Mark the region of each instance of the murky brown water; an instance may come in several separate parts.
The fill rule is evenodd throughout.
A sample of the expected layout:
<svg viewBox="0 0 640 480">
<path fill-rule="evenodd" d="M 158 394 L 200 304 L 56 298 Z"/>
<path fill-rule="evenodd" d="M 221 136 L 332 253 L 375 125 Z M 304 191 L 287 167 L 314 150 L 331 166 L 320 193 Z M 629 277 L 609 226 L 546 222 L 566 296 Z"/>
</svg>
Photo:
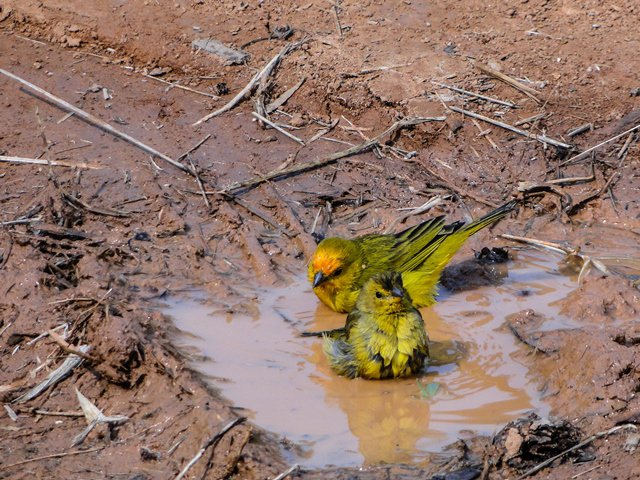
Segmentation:
<svg viewBox="0 0 640 480">
<path fill-rule="evenodd" d="M 256 316 L 212 314 L 214 308 L 203 298 L 176 301 L 167 311 L 184 334 L 178 341 L 205 354 L 209 359 L 196 362 L 196 368 L 210 378 L 211 383 L 259 425 L 304 446 L 305 454 L 294 461 L 310 466 L 370 464 L 380 462 L 421 463 L 429 452 L 437 452 L 445 445 L 469 433 L 492 433 L 497 427 L 533 408 L 543 415 L 548 411 L 526 372 L 527 351 L 503 325 L 505 316 L 530 307 L 554 320 L 551 329 L 566 323 L 553 304 L 576 286 L 575 279 L 557 273 L 558 256 L 525 250 L 509 266 L 509 272 L 502 285 L 453 294 L 444 293 L 435 307 L 423 311 L 428 333 L 435 344 L 436 360 L 420 378 L 385 381 L 347 380 L 332 373 L 322 352 L 320 339 L 298 337 L 299 331 L 332 328 L 343 324 L 345 318 L 320 305 L 303 277 L 286 288 L 256 293 L 261 301 Z"/>
</svg>

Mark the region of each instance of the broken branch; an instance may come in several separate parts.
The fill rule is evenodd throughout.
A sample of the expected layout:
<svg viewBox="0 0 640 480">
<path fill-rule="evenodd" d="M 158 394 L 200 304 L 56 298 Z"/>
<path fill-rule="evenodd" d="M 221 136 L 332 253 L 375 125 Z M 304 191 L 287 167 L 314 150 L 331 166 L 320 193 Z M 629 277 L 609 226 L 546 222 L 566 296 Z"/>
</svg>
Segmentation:
<svg viewBox="0 0 640 480">
<path fill-rule="evenodd" d="M 564 161 L 557 166 L 560 167 L 574 164 L 581 160 L 585 158 L 593 151 L 609 143 L 625 136 L 639 129 L 640 129 L 640 124 L 629 129 L 594 146 Z"/>
<path fill-rule="evenodd" d="M 540 105 L 544 103 L 539 97 L 538 99 L 539 92 L 504 74 L 493 69 L 486 65 L 477 62 L 473 64 L 483 72 L 500 80 L 525 94 L 533 100 Z"/>
<path fill-rule="evenodd" d="M 517 105 L 513 103 L 497 99 L 463 89 L 461 88 L 444 84 L 434 81 L 431 82 L 431 83 L 442 88 L 445 88 L 453 91 L 459 93 L 476 98 L 484 100 L 489 102 L 494 103 L 514 109 L 517 108 Z"/>
<path fill-rule="evenodd" d="M 72 167 L 91 169 L 99 169 L 103 167 L 97 166 L 91 166 L 83 162 L 75 163 L 68 162 L 56 160 L 37 159 L 21 157 L 10 156 L 0 155 L 0 162 L 26 164 L 48 165 L 53 166 Z"/>
<path fill-rule="evenodd" d="M 286 169 L 276 169 L 264 175 L 241 182 L 232 184 L 218 193 L 228 194 L 234 191 L 242 189 L 250 189 L 269 180 L 294 175 L 321 167 L 335 162 L 340 159 L 367 151 L 378 145 L 381 140 L 401 129 L 422 123 L 436 121 L 444 121 L 445 117 L 420 117 L 407 119 L 395 122 L 393 125 L 374 138 L 363 143 L 339 152 L 308 162 L 303 163 Z"/>
<path fill-rule="evenodd" d="M 521 135 L 556 147 L 568 150 L 573 148 L 573 146 L 550 138 L 546 136 L 534 134 L 505 123 L 490 118 L 473 112 L 452 106 L 447 107 L 453 111 L 470 117 L 475 118 Z"/>
<path fill-rule="evenodd" d="M 183 171 L 193 174 L 187 167 L 177 162 L 168 156 L 145 144 L 92 115 L 37 86 L 25 80 L 20 77 L 0 68 L 0 73 L 28 87 L 44 97 L 49 101 L 65 111 L 72 112 L 79 117 L 89 123 L 115 136 L 124 140 L 150 154 L 162 159 Z"/>
<path fill-rule="evenodd" d="M 245 421 L 245 417 L 238 417 L 232 421 L 222 428 L 218 433 L 208 440 L 198 452 L 187 464 L 181 471 L 173 480 L 180 480 L 186 475 L 188 471 L 204 454 L 209 447 L 216 445 L 225 434 L 235 426 Z"/>
<path fill-rule="evenodd" d="M 194 123 L 192 126 L 197 126 L 215 117 L 232 109 L 252 93 L 258 83 L 263 79 L 269 77 L 280 61 L 285 56 L 298 48 L 308 40 L 305 39 L 298 42 L 285 45 L 267 64 L 263 69 L 256 73 L 245 87 L 231 100 L 221 108 L 207 115 Z"/>
</svg>

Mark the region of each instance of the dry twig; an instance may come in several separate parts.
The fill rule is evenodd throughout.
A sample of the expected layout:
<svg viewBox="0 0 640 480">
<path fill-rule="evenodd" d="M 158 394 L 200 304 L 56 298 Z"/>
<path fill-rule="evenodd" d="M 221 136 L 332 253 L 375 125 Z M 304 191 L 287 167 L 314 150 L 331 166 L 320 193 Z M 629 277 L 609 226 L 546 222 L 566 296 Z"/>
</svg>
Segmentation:
<svg viewBox="0 0 640 480">
<path fill-rule="evenodd" d="M 299 138 L 283 129 L 283 128 L 279 126 L 265 117 L 256 112 L 252 112 L 253 116 L 262 122 L 270 126 L 287 137 L 301 145 L 305 147 L 305 142 Z"/>
<path fill-rule="evenodd" d="M 87 211 L 98 215 L 102 215 L 116 217 L 129 217 L 130 213 L 126 211 L 116 210 L 111 209 L 107 208 L 100 208 L 94 207 L 82 201 L 76 197 L 70 194 L 62 193 L 63 200 L 73 207 L 77 209 L 83 209 Z M 190 172 L 193 174 L 196 172 Z"/>
<path fill-rule="evenodd" d="M 299 464 L 295 464 L 285 471 L 273 478 L 273 480 L 282 480 L 288 476 L 295 472 L 299 469 Z"/>
<path fill-rule="evenodd" d="M 609 178 L 603 186 L 603 187 L 584 198 L 579 201 L 566 210 L 568 215 L 574 215 L 589 202 L 600 196 L 604 193 L 609 190 L 613 183 L 618 177 L 618 172 L 614 172 Z"/>
<path fill-rule="evenodd" d="M 55 166 L 59 166 L 72 168 L 99 169 L 104 168 L 100 166 L 95 166 L 89 165 L 84 162 L 75 163 L 56 160 L 37 159 L 31 158 L 20 157 L 0 155 L 0 162 L 23 164 L 31 164 Z"/>
<path fill-rule="evenodd" d="M 206 136 L 195 145 L 188 150 L 184 153 L 180 155 L 177 159 L 178 162 L 182 160 L 188 156 L 188 155 L 196 150 L 206 142 L 211 136 L 211 134 L 207 134 Z"/>
<path fill-rule="evenodd" d="M 334 3 L 333 8 L 334 16 L 335 14 L 336 27 L 338 31 L 340 38 L 344 37 L 343 36 L 343 31 L 339 16 L 339 9 L 338 0 L 336 0 L 336 3 Z"/>
<path fill-rule="evenodd" d="M 438 195 L 433 197 L 419 207 L 406 209 L 398 209 L 401 210 L 409 210 L 395 219 L 384 231 L 385 234 L 391 233 L 395 231 L 396 226 L 411 216 L 420 214 L 425 212 L 438 205 L 443 201 L 443 196 Z"/>
<path fill-rule="evenodd" d="M 560 148 L 568 150 L 573 148 L 573 146 L 550 138 L 543 135 L 538 135 L 518 128 L 513 126 L 470 111 L 458 108 L 450 105 L 448 108 L 453 111 L 470 117 L 475 118 L 518 134 L 538 141 L 547 144 Z"/>
<path fill-rule="evenodd" d="M 208 448 L 214 446 L 222 439 L 225 434 L 235 426 L 245 421 L 245 417 L 238 417 L 226 425 L 216 434 L 208 440 L 198 452 L 187 464 L 173 480 L 180 480 L 186 475 L 189 470 L 204 454 Z"/>
<path fill-rule="evenodd" d="M 408 66 L 410 64 L 399 64 L 395 65 L 374 67 L 361 70 L 362 71 L 351 73 L 343 73 L 340 75 L 344 78 L 354 78 L 360 76 L 378 72 L 391 70 Z"/>
<path fill-rule="evenodd" d="M 340 159 L 365 152 L 378 145 L 381 140 L 401 129 L 422 123 L 434 121 L 444 121 L 446 117 L 428 117 L 426 118 L 414 118 L 397 121 L 393 125 L 377 136 L 361 144 L 333 154 L 308 162 L 303 163 L 286 169 L 276 169 L 264 175 L 241 182 L 235 183 L 228 186 L 218 193 L 226 194 L 243 189 L 249 189 L 267 181 L 282 177 L 294 175 L 321 167 L 335 162 Z"/>
<path fill-rule="evenodd" d="M 504 74 L 493 69 L 486 65 L 477 62 L 473 64 L 483 72 L 500 80 L 525 94 L 541 106 L 544 102 L 539 98 L 538 99 L 539 92 Z"/>
<path fill-rule="evenodd" d="M 532 124 L 551 115 L 552 114 L 540 113 L 535 115 L 519 120 L 514 123 L 514 126 L 520 126 L 526 124 Z"/>
<path fill-rule="evenodd" d="M 575 248 L 568 248 L 556 243 L 506 234 L 501 234 L 501 238 L 542 248 L 564 255 L 567 262 L 572 261 L 576 262 L 581 267 L 578 276 L 578 282 L 580 285 L 592 266 L 599 270 L 603 275 L 607 276 L 612 273 L 606 267 L 605 262 L 612 262 L 621 260 L 620 258 L 614 257 L 593 257 L 581 253 L 579 247 Z"/>
<path fill-rule="evenodd" d="M 426 166 L 423 162 L 419 162 L 422 166 L 430 175 L 434 177 L 446 188 L 450 190 L 459 196 L 469 198 L 479 203 L 483 204 L 492 208 L 497 208 L 498 204 L 475 195 L 468 191 L 451 183 L 442 176 L 430 168 Z"/>
<path fill-rule="evenodd" d="M 484 100 L 489 102 L 498 104 L 512 109 L 519 108 L 516 104 L 509 102 L 497 99 L 473 92 L 457 87 L 444 84 L 434 81 L 431 82 L 431 83 L 442 88 L 445 88 L 453 91 L 459 93 L 476 98 Z"/>
<path fill-rule="evenodd" d="M 560 167 L 574 164 L 581 160 L 585 158 L 593 151 L 609 143 L 625 136 L 639 129 L 640 129 L 640 124 L 639 124 L 617 135 L 597 144 L 578 154 L 564 161 L 558 165 Z"/>
<path fill-rule="evenodd" d="M 567 132 L 567 136 L 572 137 L 576 136 L 587 131 L 589 131 L 593 129 L 593 124 L 591 123 L 588 123 L 581 125 L 568 131 Z"/>
<path fill-rule="evenodd" d="M 189 157 L 188 159 L 190 163 L 191 167 L 195 174 L 196 181 L 200 190 L 202 196 L 206 206 L 208 210 L 211 210 L 211 205 L 209 201 L 201 178 L 191 158 Z"/>
<path fill-rule="evenodd" d="M 38 461 L 50 459 L 55 458 L 60 458 L 68 456 L 90 453 L 102 450 L 107 447 L 103 446 L 85 450 L 80 450 L 47 455 L 36 457 L 11 464 L 7 465 L 0 465 L 0 471 L 9 469 L 18 466 Z"/>
<path fill-rule="evenodd" d="M 565 455 L 584 447 L 597 439 L 605 437 L 622 430 L 637 430 L 637 426 L 632 424 L 622 424 L 614 427 L 608 430 L 599 432 L 590 436 L 581 442 L 548 459 L 528 470 L 517 478 L 516 480 L 521 480 L 536 473 Z"/>
<path fill-rule="evenodd" d="M 103 130 L 136 146 L 149 154 L 156 156 L 182 170 L 191 173 L 188 168 L 162 153 L 138 140 L 119 130 L 107 123 L 56 96 L 10 72 L 0 68 L 0 73 L 28 87 L 46 98 L 46 99 L 65 111 L 70 111 L 87 122 Z"/>
<path fill-rule="evenodd" d="M 215 99 L 219 99 L 219 96 L 204 92 L 196 90 L 186 86 L 181 85 L 177 83 L 170 82 L 157 77 L 146 74 L 144 74 L 145 77 L 150 78 L 157 81 L 168 85 L 172 88 L 177 88 L 194 93 Z"/>
<path fill-rule="evenodd" d="M 4 249 L 0 258 L 0 271 L 4 268 L 7 263 L 12 251 L 13 247 L 13 238 L 12 234 L 8 231 L 7 230 L 8 242 L 8 247 Z"/>
<path fill-rule="evenodd" d="M 221 108 L 207 115 L 194 123 L 193 126 L 199 125 L 215 117 L 232 109 L 236 106 L 243 100 L 251 94 L 259 82 L 270 76 L 282 58 L 299 47 L 308 40 L 304 39 L 303 40 L 285 45 L 267 64 L 263 69 L 256 73 L 245 87 L 231 100 Z"/>
</svg>

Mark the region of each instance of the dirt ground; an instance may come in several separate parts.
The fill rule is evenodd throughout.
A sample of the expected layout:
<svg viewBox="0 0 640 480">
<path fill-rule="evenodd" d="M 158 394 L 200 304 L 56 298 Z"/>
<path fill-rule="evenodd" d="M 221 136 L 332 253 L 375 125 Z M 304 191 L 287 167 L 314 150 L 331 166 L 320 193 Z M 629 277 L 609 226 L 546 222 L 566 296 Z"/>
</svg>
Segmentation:
<svg viewBox="0 0 640 480">
<path fill-rule="evenodd" d="M 640 124 L 638 3 L 523 1 L 506 5 L 475 1 L 328 2 L 142 1 L 4 1 L 0 2 L 0 67 L 67 101 L 178 162 L 180 168 L 62 110 L 7 75 L 0 75 L 0 155 L 49 160 L 63 165 L 0 163 L 0 396 L 5 407 L 0 418 L 0 478 L 173 478 L 238 412 L 192 372 L 171 343 L 172 324 L 156 310 L 161 300 L 191 288 L 205 290 L 230 314 L 251 307 L 242 284 L 278 285 L 302 271 L 317 239 L 326 234 L 353 235 L 386 230 L 398 216 L 396 208 L 420 205 L 437 194 L 444 200 L 429 212 L 406 219 L 409 224 L 442 212 L 454 218 L 476 216 L 526 190 L 530 194 L 516 212 L 490 231 L 482 231 L 457 258 L 471 258 L 473 247 L 495 243 L 495 235 L 506 232 L 574 245 L 602 255 L 638 256 L 640 229 L 640 150 L 633 127 Z M 291 478 L 512 478 L 593 434 L 606 431 L 581 449 L 532 474 L 532 478 L 638 478 L 635 426 L 640 420 L 640 343 L 638 279 L 622 269 L 607 276 L 594 270 L 563 303 L 561 312 L 578 325 L 572 330 L 546 330 L 541 315 L 528 310 L 508 320 L 510 329 L 525 343 L 532 371 L 556 419 L 551 423 L 530 417 L 509 425 L 494 437 L 458 442 L 426 467 L 395 465 L 293 472 Z M 245 421 L 229 430 L 188 472 L 188 478 L 273 478 L 291 465 L 283 440 Z M 265 182 L 267 172 L 299 166 L 368 141 L 402 118 L 446 117 L 397 130 L 357 154 Z M 250 97 L 228 112 L 194 127 L 194 123 L 230 100 L 286 45 L 298 42 Z M 264 129 L 251 117 L 304 78 L 304 84 L 270 118 L 306 142 L 304 146 L 272 129 Z M 76 389 L 109 416 L 124 415 L 128 420 L 97 425 L 79 445 L 70 447 L 85 425 Z M 20 398 L 84 346 L 90 347 L 68 378 L 27 401 Z M 209 37 L 248 52 L 245 62 L 230 66 L 213 54 L 192 49 L 192 41 Z M 447 109 L 462 108 L 522 129 L 529 137 Z M 519 107 L 473 99 L 440 85 L 454 85 Z M 485 65 L 525 85 L 528 94 L 488 74 Z M 553 146 L 536 135 L 571 145 L 572 149 Z M 229 188 L 248 179 L 257 179 L 257 186 Z M 607 140 L 574 162 L 562 162 Z M 570 130 L 589 124 L 582 132 L 571 136 Z M 172 88 L 168 81 L 197 91 Z"/>
</svg>

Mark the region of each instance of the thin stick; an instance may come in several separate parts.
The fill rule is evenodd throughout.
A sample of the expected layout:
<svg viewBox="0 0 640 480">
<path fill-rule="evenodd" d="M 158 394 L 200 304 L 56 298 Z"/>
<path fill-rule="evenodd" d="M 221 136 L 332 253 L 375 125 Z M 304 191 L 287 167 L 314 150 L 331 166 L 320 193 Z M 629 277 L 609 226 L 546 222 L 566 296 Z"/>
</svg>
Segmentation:
<svg viewBox="0 0 640 480">
<path fill-rule="evenodd" d="M 13 225 L 26 224 L 37 223 L 42 221 L 42 217 L 33 217 L 35 218 L 19 219 L 18 219 L 10 221 L 0 222 L 0 226 L 8 226 Z"/>
<path fill-rule="evenodd" d="M 292 134 L 288 132 L 273 122 L 256 112 L 252 112 L 252 115 L 259 120 L 270 126 L 287 137 L 305 147 L 305 142 L 299 138 Z"/>
<path fill-rule="evenodd" d="M 513 126 L 470 111 L 458 108 L 450 105 L 448 108 L 453 111 L 470 117 L 475 118 L 518 134 L 556 147 L 569 150 L 574 147 L 572 145 L 566 144 L 543 135 L 539 135 L 532 133 L 526 131 Z"/>
<path fill-rule="evenodd" d="M 0 329 L 0 338 L 8 328 L 10 328 L 13 323 L 14 322 L 8 322 L 5 326 Z"/>
<path fill-rule="evenodd" d="M 208 440 L 198 452 L 187 464 L 182 470 L 173 480 L 180 480 L 186 475 L 188 471 L 204 454 L 209 447 L 213 446 L 218 443 L 223 436 L 236 425 L 245 421 L 245 417 L 238 417 L 223 427 L 221 431 Z"/>
<path fill-rule="evenodd" d="M 499 206 L 495 203 L 480 197 L 479 197 L 461 188 L 454 185 L 447 180 L 443 177 L 420 161 L 419 162 L 422 166 L 429 174 L 437 179 L 441 182 L 443 186 L 460 196 L 469 198 L 479 203 L 483 204 L 492 208 L 496 208 Z"/>
<path fill-rule="evenodd" d="M 13 236 L 11 232 L 7 231 L 8 241 L 8 247 L 5 248 L 2 255 L 2 258 L 0 258 L 0 271 L 4 268 L 8 261 L 11 255 L 13 247 Z M 0 332 L 0 336 L 6 330 L 1 328 Z M 10 321 L 8 325 L 13 324 Z"/>
<path fill-rule="evenodd" d="M 178 157 L 177 161 L 180 161 L 185 158 L 191 153 L 196 150 L 206 142 L 211 136 L 211 134 L 207 134 L 205 137 L 194 146 Z"/>
<path fill-rule="evenodd" d="M 307 40 L 303 40 L 292 44 L 285 45 L 267 64 L 263 69 L 256 73 L 245 87 L 231 100 L 221 108 L 207 115 L 194 123 L 192 126 L 196 126 L 232 109 L 248 96 L 250 95 L 260 80 L 269 76 L 283 57 L 292 51 L 296 49 Z"/>
<path fill-rule="evenodd" d="M 582 208 L 589 202 L 599 197 L 610 188 L 615 180 L 617 180 L 619 174 L 618 170 L 611 175 L 602 188 L 582 199 L 576 203 L 566 210 L 567 215 L 571 216 L 578 212 Z"/>
<path fill-rule="evenodd" d="M 493 141 L 489 135 L 490 132 L 491 134 L 491 129 L 483 130 L 482 128 L 475 118 L 472 121 L 476 127 L 479 131 L 478 135 L 485 138 L 490 144 L 494 150 L 499 151 L 501 151 L 500 150 L 496 143 Z"/>
<path fill-rule="evenodd" d="M 40 45 L 47 46 L 48 44 L 44 42 L 36 40 L 26 37 L 19 35 L 15 35 L 16 37 L 21 39 L 27 41 Z"/>
<path fill-rule="evenodd" d="M 420 214 L 425 212 L 436 206 L 442 202 L 443 196 L 437 195 L 424 203 L 420 206 L 414 208 L 400 209 L 397 210 L 409 210 L 404 213 L 391 222 L 391 224 L 385 229 L 384 233 L 387 234 L 391 233 L 395 231 L 396 226 L 411 216 Z"/>
<path fill-rule="evenodd" d="M 279 224 L 257 209 L 245 201 L 235 196 L 226 194 L 225 196 L 244 208 L 277 230 L 280 231 L 290 238 L 291 238 L 297 235 L 285 227 Z"/>
<path fill-rule="evenodd" d="M 147 74 L 142 74 L 144 76 L 171 86 L 177 88 L 194 93 L 215 99 L 219 99 L 219 96 L 200 91 L 175 83 L 170 82 L 157 77 L 152 76 Z"/>
<path fill-rule="evenodd" d="M 431 82 L 431 83 L 440 87 L 448 89 L 465 95 L 470 96 L 494 103 L 511 108 L 518 108 L 516 104 L 510 102 L 504 101 L 473 92 L 457 87 L 444 84 L 434 81 Z"/>
<path fill-rule="evenodd" d="M 630 133 L 627 139 L 622 147 L 618 153 L 617 158 L 621 160 L 626 153 L 634 137 L 634 132 Z"/>
<path fill-rule="evenodd" d="M 189 161 L 192 168 L 196 175 L 195 174 L 196 181 L 197 183 L 203 198 L 206 206 L 208 210 L 211 210 L 211 205 L 206 194 L 203 183 L 199 174 L 191 158 L 192 157 L 188 157 Z"/>
<path fill-rule="evenodd" d="M 273 480 L 282 480 L 299 469 L 299 464 L 295 464 L 285 471 L 273 478 Z"/>
<path fill-rule="evenodd" d="M 474 65 L 483 72 L 500 80 L 527 95 L 538 104 L 543 104 L 544 102 L 538 98 L 539 92 L 506 75 L 491 68 L 483 64 L 475 62 Z"/>
<path fill-rule="evenodd" d="M 73 417 L 83 417 L 85 416 L 83 412 L 63 412 L 49 411 L 37 409 L 32 412 L 38 415 L 52 416 Z"/>
<path fill-rule="evenodd" d="M 43 165 L 58 166 L 74 168 L 99 169 L 104 168 L 99 166 L 91 166 L 83 162 L 79 163 L 74 163 L 62 161 L 49 160 L 10 156 L 0 155 L 0 162 L 10 163 L 25 164 L 32 164 Z M 81 148 L 80 146 L 75 148 Z"/>
<path fill-rule="evenodd" d="M 564 186 L 565 185 L 570 185 L 580 183 L 590 182 L 596 180 L 595 172 L 593 172 L 591 176 L 561 178 L 549 180 L 545 182 L 547 184 Z"/>
<path fill-rule="evenodd" d="M 498 237 L 517 242 L 522 243 L 530 245 L 547 249 L 564 255 L 570 255 L 574 251 L 566 248 L 559 244 L 535 239 L 531 238 L 518 236 L 507 234 L 502 234 Z"/>
<path fill-rule="evenodd" d="M 560 167 L 573 164 L 585 158 L 593 151 L 605 145 L 637 130 L 640 129 L 640 124 L 629 129 L 622 133 L 608 139 L 582 152 L 559 164 L 558 167 Z"/>
<path fill-rule="evenodd" d="M 338 12 L 339 7 L 338 7 L 337 3 L 333 5 L 333 9 L 335 17 L 336 23 L 336 27 L 338 31 L 340 38 L 344 37 L 343 36 L 343 33 L 341 23 L 339 17 L 339 10 Z"/>
<path fill-rule="evenodd" d="M 593 129 L 593 124 L 591 123 L 586 123 L 568 131 L 566 136 L 572 137 L 576 136 L 580 134 Z"/>
<path fill-rule="evenodd" d="M 49 329 L 48 335 L 61 349 L 67 353 L 73 354 L 88 360 L 93 363 L 99 363 L 99 361 L 94 357 L 86 353 L 74 346 L 70 344 L 61 336 L 54 331 Z"/>
<path fill-rule="evenodd" d="M 594 470 L 598 469 L 602 467 L 601 465 L 597 465 L 595 466 L 590 468 L 586 470 L 572 476 L 571 479 L 574 480 L 580 476 L 581 476 Z"/>
<path fill-rule="evenodd" d="M 531 124 L 539 120 L 551 115 L 552 114 L 540 113 L 524 119 L 518 121 L 514 123 L 514 126 L 518 126 L 526 124 Z"/>
<path fill-rule="evenodd" d="M 8 465 L 0 466 L 0 470 L 6 470 L 16 466 L 24 465 L 25 464 L 48 459 L 66 457 L 64 456 L 69 456 L 88 453 L 99 451 L 107 447 L 105 446 L 101 446 L 92 449 L 67 452 L 60 453 L 47 455 L 25 460 Z"/>
<path fill-rule="evenodd" d="M 340 77 L 347 78 L 352 78 L 360 76 L 378 72 L 391 70 L 408 66 L 409 64 L 397 64 L 395 65 L 385 66 L 373 67 L 361 70 L 362 71 L 351 73 L 342 73 Z"/>
<path fill-rule="evenodd" d="M 286 169 L 276 169 L 264 175 L 247 180 L 243 182 L 235 183 L 230 185 L 219 193 L 227 194 L 235 190 L 252 188 L 262 183 L 276 178 L 294 175 L 321 167 L 335 162 L 340 159 L 364 152 L 369 150 L 375 146 L 384 138 L 396 132 L 397 130 L 422 123 L 434 121 L 444 121 L 446 117 L 427 117 L 425 118 L 413 118 L 395 122 L 393 125 L 374 138 L 361 144 L 312 161 L 303 163 Z"/>
<path fill-rule="evenodd" d="M 636 426 L 632 424 L 625 424 L 616 426 L 608 430 L 599 432 L 589 437 L 583 441 L 564 451 L 550 458 L 528 470 L 515 480 L 521 480 L 541 470 L 548 465 L 567 454 L 579 449 L 591 443 L 597 439 L 610 435 L 620 430 L 624 430 L 628 429 L 637 430 Z"/>
<path fill-rule="evenodd" d="M 117 217 L 129 217 L 131 212 L 110 209 L 106 208 L 100 208 L 94 207 L 82 201 L 76 197 L 70 194 L 62 193 L 62 198 L 69 204 L 73 207 L 77 209 L 84 209 L 94 214 Z"/>
<path fill-rule="evenodd" d="M 193 174 L 188 168 L 172 159 L 168 156 L 145 144 L 92 115 L 78 108 L 62 99 L 27 81 L 5 70 L 0 68 L 0 73 L 30 88 L 50 101 L 63 110 L 72 112 L 87 122 L 120 138 L 136 146 L 144 151 L 160 158 L 180 169 L 186 172 Z"/>
<path fill-rule="evenodd" d="M 53 154 L 58 155 L 71 151 L 80 149 L 90 147 L 93 145 L 91 141 L 89 143 L 82 145 L 71 147 L 61 150 L 53 152 Z"/>
</svg>

